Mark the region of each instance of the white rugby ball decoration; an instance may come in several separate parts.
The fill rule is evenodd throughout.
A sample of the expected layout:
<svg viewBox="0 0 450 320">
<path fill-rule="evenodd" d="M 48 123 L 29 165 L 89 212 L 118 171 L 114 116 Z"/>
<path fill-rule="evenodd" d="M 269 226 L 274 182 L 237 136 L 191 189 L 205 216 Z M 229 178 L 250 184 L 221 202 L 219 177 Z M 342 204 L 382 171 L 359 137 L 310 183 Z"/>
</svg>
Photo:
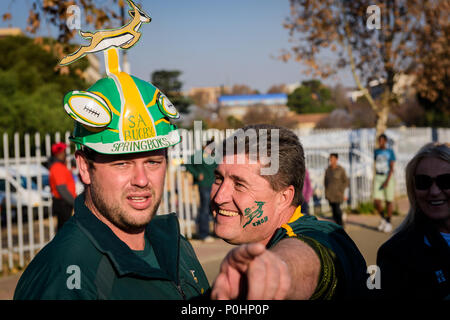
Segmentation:
<svg viewBox="0 0 450 320">
<path fill-rule="evenodd" d="M 97 128 L 106 126 L 111 122 L 112 118 L 111 110 L 103 98 L 90 92 L 82 91 L 71 91 L 64 96 L 64 109 L 73 119 L 80 123 L 88 126 Z"/>
<path fill-rule="evenodd" d="M 169 118 L 174 119 L 178 119 L 180 116 L 176 108 L 175 107 L 165 95 L 160 92 L 157 100 L 159 108 L 162 113 Z"/>
</svg>

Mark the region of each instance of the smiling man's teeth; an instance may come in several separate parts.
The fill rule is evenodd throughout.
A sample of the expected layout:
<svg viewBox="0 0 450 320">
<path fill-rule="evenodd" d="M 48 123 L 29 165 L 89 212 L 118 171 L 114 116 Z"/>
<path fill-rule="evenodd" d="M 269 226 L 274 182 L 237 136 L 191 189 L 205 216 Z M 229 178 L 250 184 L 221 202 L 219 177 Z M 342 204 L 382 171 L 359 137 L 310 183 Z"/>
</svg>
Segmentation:
<svg viewBox="0 0 450 320">
<path fill-rule="evenodd" d="M 146 197 L 131 197 L 129 198 L 133 201 L 142 202 L 146 200 Z"/>
<path fill-rule="evenodd" d="M 442 200 L 439 200 L 435 201 L 430 201 L 431 205 L 441 205 L 445 202 Z"/>
<path fill-rule="evenodd" d="M 236 212 L 225 210 L 219 210 L 219 214 L 232 217 L 234 216 L 238 216 L 238 212 Z"/>
</svg>

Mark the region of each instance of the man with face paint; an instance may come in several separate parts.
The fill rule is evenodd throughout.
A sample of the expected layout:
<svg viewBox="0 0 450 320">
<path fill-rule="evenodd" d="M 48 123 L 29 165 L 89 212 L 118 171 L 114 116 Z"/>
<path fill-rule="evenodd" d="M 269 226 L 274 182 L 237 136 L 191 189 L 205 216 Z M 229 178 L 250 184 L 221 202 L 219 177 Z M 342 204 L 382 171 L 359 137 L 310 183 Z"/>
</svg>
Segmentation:
<svg viewBox="0 0 450 320">
<path fill-rule="evenodd" d="M 359 297 L 364 297 L 366 292 L 366 264 L 355 244 L 340 226 L 330 222 L 319 221 L 315 217 L 301 214 L 301 205 L 303 201 L 302 190 L 305 173 L 305 162 L 303 148 L 297 136 L 291 131 L 285 128 L 267 125 L 256 125 L 243 128 L 226 140 L 216 151 L 224 155 L 215 172 L 215 179 L 211 193 L 211 206 L 215 221 L 214 229 L 217 236 L 232 244 L 240 245 L 231 251 L 223 261 L 212 291 L 212 299 L 341 299 Z M 278 169 L 267 173 L 268 167 Z"/>
</svg>

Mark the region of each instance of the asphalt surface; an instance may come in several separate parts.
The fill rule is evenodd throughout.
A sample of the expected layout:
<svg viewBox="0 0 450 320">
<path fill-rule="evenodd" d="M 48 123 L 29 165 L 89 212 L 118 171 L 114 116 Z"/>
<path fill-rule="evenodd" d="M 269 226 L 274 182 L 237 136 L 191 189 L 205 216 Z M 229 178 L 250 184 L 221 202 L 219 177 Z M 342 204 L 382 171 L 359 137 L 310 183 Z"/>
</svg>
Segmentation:
<svg viewBox="0 0 450 320">
<path fill-rule="evenodd" d="M 358 247 L 365 259 L 368 266 L 376 264 L 376 255 L 379 247 L 390 238 L 391 234 L 383 233 L 377 231 L 377 227 L 380 221 L 380 217 L 373 215 L 354 215 L 352 214 L 347 216 L 345 229 Z M 207 243 L 197 240 L 191 240 L 191 243 L 200 261 L 211 284 L 212 284 L 218 273 L 221 261 L 225 256 L 234 246 L 230 245 L 219 239 L 214 239 L 213 242 Z M 12 299 L 16 285 L 22 273 L 13 275 L 0 277 L 0 300 Z M 407 212 L 408 208 L 407 199 L 404 198 L 396 201 L 398 210 L 401 214 L 392 218 L 392 222 L 394 229 L 400 224 Z"/>
</svg>

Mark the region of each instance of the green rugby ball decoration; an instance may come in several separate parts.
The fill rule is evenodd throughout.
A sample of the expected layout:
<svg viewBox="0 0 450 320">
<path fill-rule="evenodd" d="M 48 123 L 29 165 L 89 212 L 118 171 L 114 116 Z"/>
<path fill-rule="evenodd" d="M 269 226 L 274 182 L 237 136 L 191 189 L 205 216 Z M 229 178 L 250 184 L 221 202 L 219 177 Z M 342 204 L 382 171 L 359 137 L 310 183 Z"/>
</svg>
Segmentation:
<svg viewBox="0 0 450 320">
<path fill-rule="evenodd" d="M 90 92 L 82 91 L 71 91 L 64 96 L 64 110 L 76 121 L 87 126 L 98 128 L 107 126 L 112 121 L 112 112 L 103 98 Z"/>
</svg>

